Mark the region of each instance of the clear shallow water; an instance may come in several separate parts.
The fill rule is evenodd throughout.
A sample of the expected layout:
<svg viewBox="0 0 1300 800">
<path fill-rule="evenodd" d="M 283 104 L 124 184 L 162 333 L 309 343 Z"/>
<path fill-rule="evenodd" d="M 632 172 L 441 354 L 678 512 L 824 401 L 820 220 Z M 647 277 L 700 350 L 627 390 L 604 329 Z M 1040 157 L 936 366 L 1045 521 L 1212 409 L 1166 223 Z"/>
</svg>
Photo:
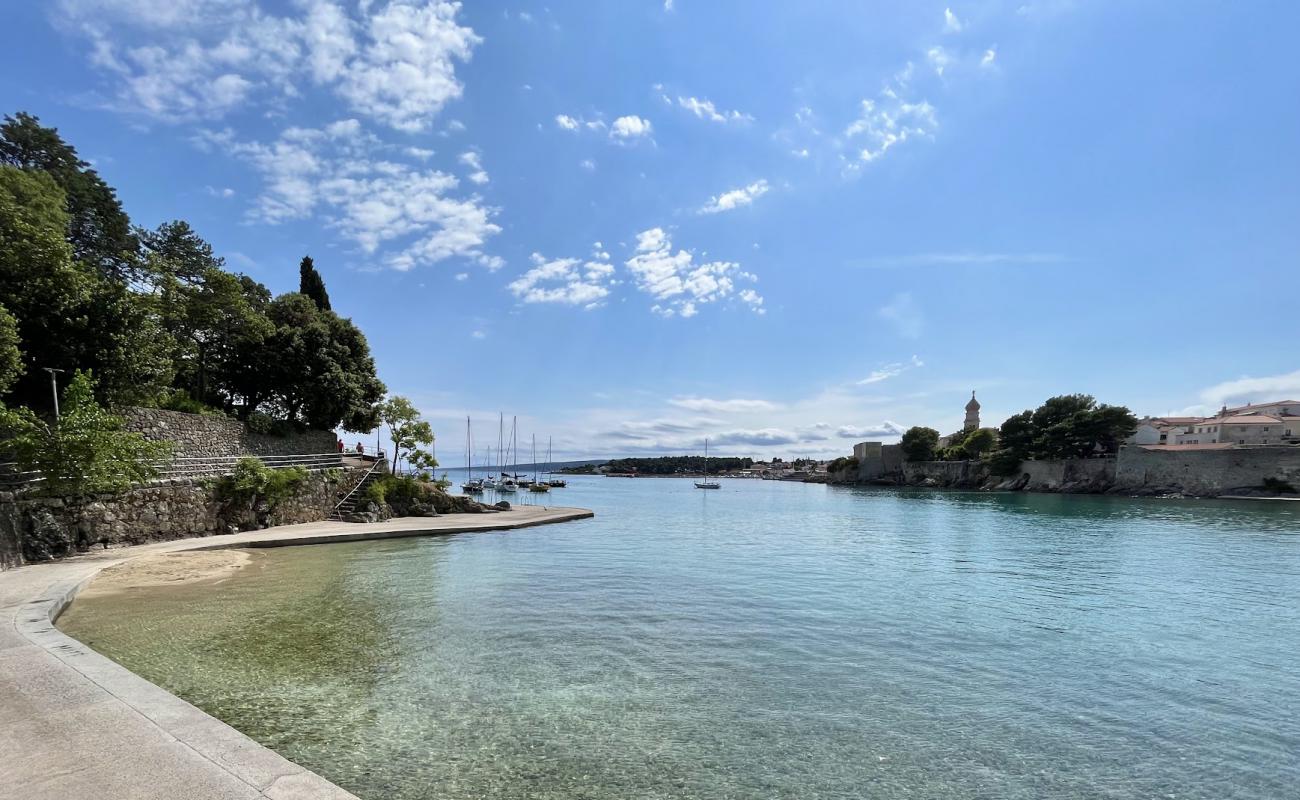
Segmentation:
<svg viewBox="0 0 1300 800">
<path fill-rule="evenodd" d="M 182 587 L 76 602 L 59 626 L 116 660 L 368 800 L 439 798 L 1289 798 L 1300 784 L 1300 509 L 1281 504 L 853 490 L 773 482 L 729 481 L 720 492 L 698 492 L 685 480 L 576 478 L 545 501 L 594 508 L 594 520 L 511 532 L 280 549 L 260 553 L 257 566 L 220 585 Z"/>
</svg>

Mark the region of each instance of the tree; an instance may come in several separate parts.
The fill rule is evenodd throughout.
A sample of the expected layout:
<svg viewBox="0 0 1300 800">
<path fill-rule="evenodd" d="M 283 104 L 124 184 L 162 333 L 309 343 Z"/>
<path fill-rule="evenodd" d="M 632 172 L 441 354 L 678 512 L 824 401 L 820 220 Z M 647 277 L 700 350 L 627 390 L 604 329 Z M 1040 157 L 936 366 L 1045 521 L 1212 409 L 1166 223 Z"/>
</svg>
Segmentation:
<svg viewBox="0 0 1300 800">
<path fill-rule="evenodd" d="M 268 315 L 276 330 L 268 340 L 265 362 L 268 366 L 269 398 L 278 404 L 286 419 L 311 427 L 328 429 L 341 425 L 348 430 L 370 430 L 376 423 L 375 406 L 383 396 L 385 387 L 375 374 L 375 365 L 364 336 L 350 321 L 340 318 L 331 311 L 320 311 L 306 295 L 291 293 L 278 297 L 270 304 Z"/>
<path fill-rule="evenodd" d="M 13 453 L 22 471 L 39 471 L 43 479 L 41 488 L 44 493 L 80 496 L 103 492 L 118 492 L 157 476 L 157 463 L 168 455 L 169 447 L 164 443 L 149 441 L 139 434 L 124 431 L 121 418 L 112 415 L 97 403 L 94 397 L 94 382 L 90 373 L 78 370 L 62 394 L 60 407 L 61 415 L 56 422 L 50 423 L 27 408 L 12 410 L 0 406 L 0 429 L 8 438 L 6 445 Z"/>
<path fill-rule="evenodd" d="M 1021 461 L 1028 459 L 1051 459 L 1088 457 L 1097 453 L 1115 453 L 1120 445 L 1136 428 L 1137 420 L 1127 408 L 1120 406 L 1098 405 L 1090 395 L 1072 394 L 1050 398 L 1033 411 L 1025 411 L 1006 420 L 1000 428 L 1000 447 L 995 456 L 1002 474 L 1013 472 Z"/>
<path fill-rule="evenodd" d="M 16 319 L 6 310 L 4 306 L 0 304 L 0 396 L 5 394 L 25 369 L 20 348 L 21 340 Z"/>
<path fill-rule="evenodd" d="M 65 234 L 74 258 L 104 277 L 126 282 L 138 277 L 137 242 L 132 232 L 130 222 L 114 192 L 86 162 L 80 159 L 75 149 L 62 140 L 56 129 L 41 126 L 37 117 L 20 112 L 0 125 L 0 162 L 26 170 L 38 170 L 48 174 L 63 192 L 66 213 Z"/>
<path fill-rule="evenodd" d="M 212 246 L 200 237 L 187 222 L 180 220 L 162 223 L 153 232 L 139 227 L 135 234 L 141 246 L 145 271 L 156 280 L 165 277 L 170 277 L 185 284 L 193 285 L 205 281 L 213 270 L 221 270 L 224 265 L 224 259 L 215 255 Z"/>
<path fill-rule="evenodd" d="M 1014 455 L 1019 461 L 1030 457 L 1034 449 L 1035 431 L 1032 411 L 1026 410 L 1007 419 L 999 429 L 999 437 L 1000 449 Z"/>
<path fill-rule="evenodd" d="M 962 442 L 960 447 L 966 458 L 977 459 L 987 452 L 991 451 L 997 443 L 997 436 L 991 429 L 983 428 L 977 428 L 969 433 Z"/>
<path fill-rule="evenodd" d="M 300 263 L 300 293 L 305 295 L 313 301 L 319 310 L 330 311 L 331 307 L 329 297 L 323 279 L 314 266 L 313 259 L 309 256 L 304 256 Z"/>
<path fill-rule="evenodd" d="M 916 462 L 933 460 L 940 439 L 938 431 L 928 427 L 914 426 L 904 433 L 900 441 L 906 460 Z"/>
<path fill-rule="evenodd" d="M 427 456 L 419 449 L 420 445 L 431 445 L 435 438 L 429 423 L 421 419 L 420 413 L 407 398 L 400 396 L 393 396 L 379 406 L 379 417 L 389 429 L 390 438 L 393 444 L 393 451 L 390 463 L 395 472 L 399 466 L 402 450 L 409 450 L 412 454 L 419 453 L 419 468 L 431 468 L 436 465 L 431 456 Z M 433 466 L 426 466 L 431 462 Z"/>
</svg>

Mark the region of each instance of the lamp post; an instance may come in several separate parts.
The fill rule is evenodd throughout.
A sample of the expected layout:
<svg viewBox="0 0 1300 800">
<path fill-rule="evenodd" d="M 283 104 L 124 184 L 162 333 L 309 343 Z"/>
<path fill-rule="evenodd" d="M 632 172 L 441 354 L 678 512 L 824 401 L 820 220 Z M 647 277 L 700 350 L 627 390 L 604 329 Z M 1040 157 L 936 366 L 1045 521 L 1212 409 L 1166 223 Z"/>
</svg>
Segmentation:
<svg viewBox="0 0 1300 800">
<path fill-rule="evenodd" d="M 58 399 L 57 374 L 63 373 L 65 370 L 55 368 L 45 367 L 44 369 L 50 374 L 53 400 L 53 405 L 56 423 L 59 421 L 60 415 Z"/>
</svg>

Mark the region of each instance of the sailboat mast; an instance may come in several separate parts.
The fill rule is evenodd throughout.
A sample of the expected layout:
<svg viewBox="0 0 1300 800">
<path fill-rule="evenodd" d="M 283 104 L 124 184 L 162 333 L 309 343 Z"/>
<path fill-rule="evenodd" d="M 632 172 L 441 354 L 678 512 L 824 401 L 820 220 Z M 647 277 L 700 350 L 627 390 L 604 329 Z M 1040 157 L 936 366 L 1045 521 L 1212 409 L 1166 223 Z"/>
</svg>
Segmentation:
<svg viewBox="0 0 1300 800">
<path fill-rule="evenodd" d="M 498 473 L 502 472 L 504 464 L 502 451 L 503 445 L 503 413 L 499 412 L 499 429 L 497 455 L 497 469 Z"/>
<path fill-rule="evenodd" d="M 532 466 L 534 467 L 533 476 L 534 483 L 536 483 L 538 477 L 536 457 L 536 438 L 534 433 L 532 436 Z"/>
<path fill-rule="evenodd" d="M 471 427 L 470 417 L 467 416 L 466 454 L 466 460 L 468 476 L 468 480 L 472 481 L 473 477 L 472 462 L 472 450 Z"/>
</svg>

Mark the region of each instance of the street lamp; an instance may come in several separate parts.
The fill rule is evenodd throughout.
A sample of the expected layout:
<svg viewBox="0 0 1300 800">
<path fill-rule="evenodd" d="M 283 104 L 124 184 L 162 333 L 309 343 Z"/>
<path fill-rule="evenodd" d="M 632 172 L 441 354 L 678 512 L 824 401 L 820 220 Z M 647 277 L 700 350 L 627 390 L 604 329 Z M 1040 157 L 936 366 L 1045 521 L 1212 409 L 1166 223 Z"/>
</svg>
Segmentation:
<svg viewBox="0 0 1300 800">
<path fill-rule="evenodd" d="M 59 421 L 60 416 L 58 400 L 57 374 L 65 372 L 65 370 L 47 367 L 43 368 L 50 374 L 53 399 L 53 404 L 56 423 Z"/>
</svg>

